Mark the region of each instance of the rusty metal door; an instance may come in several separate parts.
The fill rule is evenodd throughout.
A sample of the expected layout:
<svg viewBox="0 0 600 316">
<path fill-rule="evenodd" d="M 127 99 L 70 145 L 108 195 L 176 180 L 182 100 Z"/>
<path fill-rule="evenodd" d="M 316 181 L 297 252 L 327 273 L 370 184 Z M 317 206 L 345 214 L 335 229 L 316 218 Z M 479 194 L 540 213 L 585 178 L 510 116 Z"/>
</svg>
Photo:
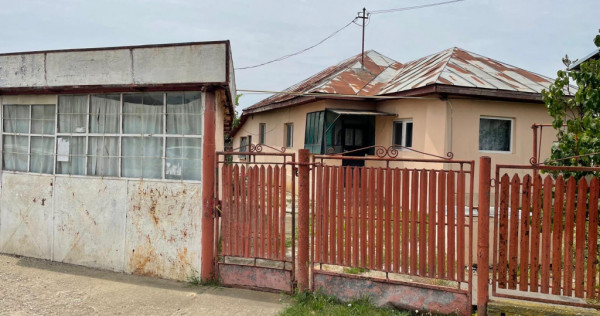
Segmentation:
<svg viewBox="0 0 600 316">
<path fill-rule="evenodd" d="M 244 287 L 281 292 L 292 292 L 295 284 L 295 195 L 290 193 L 295 192 L 295 153 L 285 153 L 284 147 L 280 150 L 264 145 L 249 144 L 242 152 L 237 151 L 217 152 L 217 185 L 216 194 L 219 202 L 217 207 L 220 218 L 220 229 L 216 229 L 216 235 L 218 254 L 217 267 L 220 283 L 229 286 Z M 273 152 L 263 152 L 263 146 L 267 148 Z"/>
</svg>

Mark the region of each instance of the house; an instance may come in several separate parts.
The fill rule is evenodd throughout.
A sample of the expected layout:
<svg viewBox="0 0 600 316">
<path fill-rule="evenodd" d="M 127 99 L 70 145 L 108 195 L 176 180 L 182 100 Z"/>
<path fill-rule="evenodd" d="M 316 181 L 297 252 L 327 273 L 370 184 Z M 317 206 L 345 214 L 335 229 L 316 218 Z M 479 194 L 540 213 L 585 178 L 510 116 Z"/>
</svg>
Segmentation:
<svg viewBox="0 0 600 316">
<path fill-rule="evenodd" d="M 598 59 L 600 56 L 600 50 L 598 49 L 595 50 L 584 57 L 580 59 L 575 61 L 574 63 L 569 66 L 569 70 L 579 70 L 582 63 L 587 61 L 591 59 Z"/>
<path fill-rule="evenodd" d="M 445 157 L 452 152 L 455 159 L 477 160 L 484 155 L 491 156 L 494 164 L 528 164 L 532 153 L 532 123 L 550 123 L 551 119 L 541 98 L 541 91 L 554 82 L 549 78 L 455 47 L 409 62 L 401 63 L 372 50 L 365 52 L 363 64 L 360 54 L 350 58 L 248 108 L 243 111 L 240 124 L 232 132 L 235 147 L 247 148 L 247 143 L 263 143 L 273 147 L 283 147 L 292 152 L 305 147 L 313 154 L 338 153 L 353 151 L 352 155 L 373 155 L 374 148 L 359 150 L 366 147 L 377 146 L 401 148 L 399 158 L 432 158 L 421 153 Z M 542 141 L 542 159 L 548 156 L 553 137 L 547 135 Z"/>
<path fill-rule="evenodd" d="M 201 244 L 204 222 L 202 200 L 212 200 L 213 189 L 214 151 L 223 148 L 223 134 L 229 131 L 233 112 L 232 101 L 236 95 L 230 45 L 228 41 L 62 50 L 0 54 L 1 155 L 2 159 L 0 205 L 0 252 L 131 273 L 183 280 L 198 275 L 202 269 Z"/>
</svg>

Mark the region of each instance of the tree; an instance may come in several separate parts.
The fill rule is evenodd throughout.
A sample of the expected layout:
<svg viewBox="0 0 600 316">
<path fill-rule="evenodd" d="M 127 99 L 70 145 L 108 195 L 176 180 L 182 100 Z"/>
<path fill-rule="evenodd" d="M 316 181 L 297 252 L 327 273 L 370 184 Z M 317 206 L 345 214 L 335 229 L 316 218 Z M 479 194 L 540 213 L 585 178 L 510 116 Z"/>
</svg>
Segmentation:
<svg viewBox="0 0 600 316">
<path fill-rule="evenodd" d="M 570 69 L 558 71 L 556 81 L 546 90 L 542 91 L 542 97 L 553 120 L 552 124 L 557 133 L 557 142 L 552 146 L 550 158 L 546 161 L 546 165 L 571 166 L 598 166 L 600 159 L 600 60 L 590 59 L 580 64 L 579 69 Z M 600 50 L 600 35 L 595 35 L 594 43 Z M 568 68 L 572 63 L 566 55 L 563 61 Z M 577 87 L 573 95 L 573 82 Z M 576 173 L 575 175 L 580 177 L 586 173 Z"/>
</svg>

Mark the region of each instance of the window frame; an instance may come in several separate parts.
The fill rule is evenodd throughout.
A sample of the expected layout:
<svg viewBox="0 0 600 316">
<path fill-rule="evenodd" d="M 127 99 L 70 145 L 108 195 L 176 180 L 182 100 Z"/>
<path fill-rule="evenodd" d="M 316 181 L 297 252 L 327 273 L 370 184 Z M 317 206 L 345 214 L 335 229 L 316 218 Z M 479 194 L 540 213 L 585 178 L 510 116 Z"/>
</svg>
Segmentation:
<svg viewBox="0 0 600 316">
<path fill-rule="evenodd" d="M 405 148 L 414 148 L 414 123 L 412 118 L 408 118 L 404 119 L 398 119 L 393 121 L 392 134 L 392 146 L 396 147 L 397 146 L 402 146 L 399 150 L 409 150 Z M 411 123 L 412 125 L 411 142 L 411 146 L 406 146 L 406 142 L 407 138 L 406 128 L 408 123 Z M 399 145 L 396 142 L 396 126 L 398 125 L 402 125 L 402 139 Z"/>
<path fill-rule="evenodd" d="M 259 123 L 259 137 L 258 144 L 262 145 L 266 144 L 266 123 Z"/>
<path fill-rule="evenodd" d="M 506 117 L 488 116 L 482 115 L 479 117 L 478 124 L 478 152 L 483 153 L 507 154 L 512 154 L 513 152 L 514 141 L 513 141 L 515 125 L 514 123 L 515 119 L 514 118 Z M 496 120 L 500 120 L 509 121 L 511 125 L 510 128 L 509 147 L 509 151 L 491 150 L 483 150 L 479 149 L 480 142 L 479 135 L 481 128 L 481 119 Z"/>
<path fill-rule="evenodd" d="M 294 135 L 294 124 L 290 122 L 286 123 L 284 123 L 284 147 L 287 148 L 293 148 L 294 144 L 293 145 L 294 141 L 293 139 Z M 290 135 L 291 133 L 291 137 L 289 137 Z M 289 139 L 289 144 L 288 142 Z"/>
<path fill-rule="evenodd" d="M 0 150 L 4 145 L 4 135 L 25 136 L 29 138 L 27 165 L 27 171 L 21 171 L 5 169 L 4 162 L 0 167 L 3 172 L 36 174 L 88 178 L 125 179 L 138 180 L 143 179 L 153 181 L 180 182 L 202 182 L 204 175 L 200 172 L 200 179 L 184 180 L 183 172 L 180 179 L 168 178 L 166 174 L 166 164 L 169 159 L 184 160 L 180 157 L 167 157 L 167 140 L 171 138 L 176 139 L 185 139 L 189 138 L 200 139 L 200 150 L 203 151 L 204 141 L 202 131 L 198 134 L 179 134 L 167 133 L 167 94 L 200 94 L 200 108 L 197 115 L 202 120 L 201 124 L 204 124 L 205 96 L 201 91 L 158 91 L 154 92 L 112 92 L 77 94 L 57 94 L 53 104 L 47 103 L 0 103 L 0 138 Z M 124 137 L 145 137 L 160 138 L 162 142 L 161 151 L 159 158 L 161 162 L 161 176 L 156 178 L 123 176 L 123 168 L 122 141 Z M 124 134 L 124 120 L 123 116 L 124 96 L 145 93 L 161 93 L 163 101 L 160 114 L 162 122 L 160 127 L 161 133 L 147 134 L 149 133 Z M 88 166 L 89 157 L 93 156 L 89 148 L 89 137 L 117 137 L 118 175 L 91 175 Z M 91 119 L 91 100 L 93 95 L 119 95 L 118 122 L 118 133 L 90 133 Z M 87 96 L 85 132 L 59 132 L 59 101 L 61 96 Z M 58 173 L 58 138 L 82 137 L 85 142 L 84 174 Z M 31 154 L 31 136 L 41 136 L 54 139 L 52 173 L 30 172 Z M 9 105 L 29 106 L 29 133 L 4 132 L 4 107 Z M 38 105 L 54 105 L 54 134 L 31 134 L 32 124 L 32 107 Z M 202 156 L 195 159 L 202 163 Z"/>
</svg>

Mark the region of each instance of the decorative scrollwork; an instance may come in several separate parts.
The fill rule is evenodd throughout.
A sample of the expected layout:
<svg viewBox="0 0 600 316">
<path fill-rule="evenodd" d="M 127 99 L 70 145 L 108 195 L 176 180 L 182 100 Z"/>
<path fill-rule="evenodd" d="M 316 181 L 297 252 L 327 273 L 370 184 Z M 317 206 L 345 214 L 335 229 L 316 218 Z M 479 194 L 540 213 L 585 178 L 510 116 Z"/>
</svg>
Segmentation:
<svg viewBox="0 0 600 316">
<path fill-rule="evenodd" d="M 230 149 L 228 147 L 227 151 L 234 152 L 238 152 L 242 149 L 248 148 L 246 149 L 249 151 L 242 151 L 245 152 L 255 153 L 259 153 L 263 152 L 263 147 L 269 148 L 280 153 L 285 153 L 286 149 L 285 147 L 281 147 L 280 149 L 264 144 L 253 144 L 251 143 L 246 146 Z"/>
<path fill-rule="evenodd" d="M 378 145 L 370 146 L 358 149 L 347 151 L 340 153 L 335 153 L 335 147 L 328 147 L 326 154 L 329 155 L 338 155 L 343 156 L 352 153 L 362 152 L 370 149 L 374 149 L 374 154 L 379 158 L 397 158 L 399 155 L 401 149 L 411 151 L 428 156 L 434 157 L 445 160 L 449 160 L 453 159 L 454 155 L 452 152 L 447 152 L 446 156 L 442 156 L 431 154 L 413 149 L 414 148 L 397 145 L 386 147 Z"/>
<path fill-rule="evenodd" d="M 536 157 L 531 157 L 529 160 L 530 164 L 533 166 L 537 165 L 537 161 Z"/>
</svg>

